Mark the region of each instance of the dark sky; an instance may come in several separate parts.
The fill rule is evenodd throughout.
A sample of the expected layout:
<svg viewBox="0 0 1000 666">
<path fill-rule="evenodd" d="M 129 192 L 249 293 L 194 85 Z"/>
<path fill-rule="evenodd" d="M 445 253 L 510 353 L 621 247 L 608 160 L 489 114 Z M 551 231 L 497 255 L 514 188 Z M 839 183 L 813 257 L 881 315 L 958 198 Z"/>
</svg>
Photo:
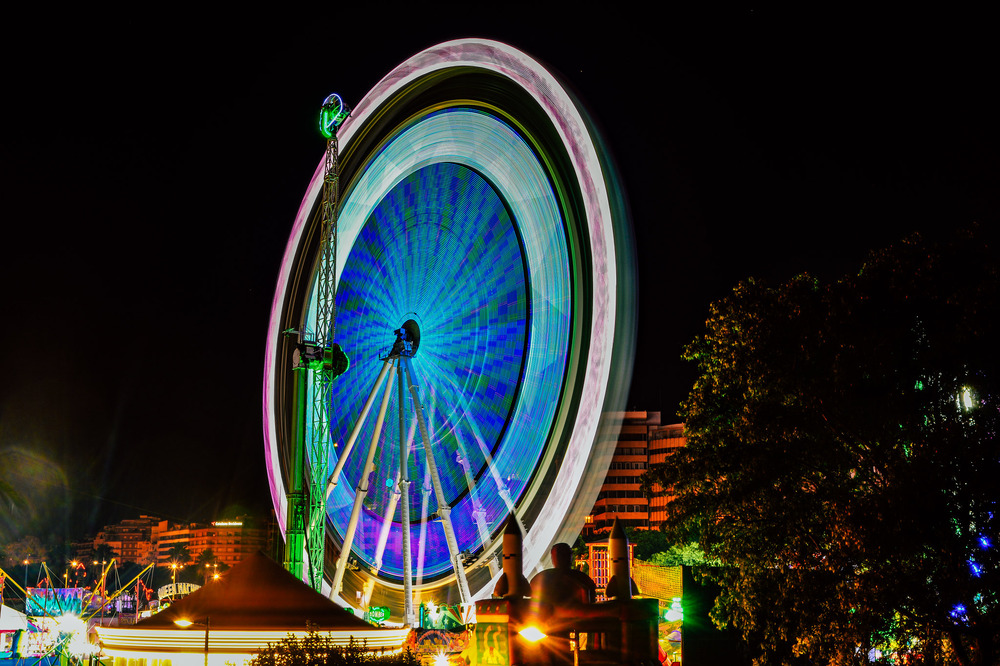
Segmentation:
<svg viewBox="0 0 1000 666">
<path fill-rule="evenodd" d="M 263 459 L 260 388 L 266 328 L 277 269 L 297 206 L 324 147 L 314 128 L 317 105 L 331 90 L 356 103 L 392 67 L 421 49 L 452 37 L 481 36 L 505 41 L 548 63 L 569 82 L 601 125 L 624 178 L 635 228 L 640 309 L 638 358 L 629 405 L 673 415 L 695 376 L 679 359 L 682 346 L 701 330 L 709 305 L 751 274 L 777 282 L 807 270 L 827 280 L 857 267 L 867 253 L 914 231 L 929 233 L 978 221 L 993 231 L 999 211 L 995 44 L 980 30 L 984 16 L 776 15 L 748 10 L 714 16 L 656 18 L 613 4 L 590 16 L 550 15 L 509 7 L 443 10 L 409 4 L 400 12 L 371 2 L 372 9 L 280 18 L 157 17 L 155 22 L 91 14 L 10 24 L 4 47 L 0 286 L 4 301 L 0 343 L 0 467 L 31 488 L 32 507 L 0 523 L 0 541 L 31 531 L 78 537 L 113 519 L 148 513 L 179 519 L 211 519 L 233 504 L 263 513 L 269 505 Z"/>
</svg>

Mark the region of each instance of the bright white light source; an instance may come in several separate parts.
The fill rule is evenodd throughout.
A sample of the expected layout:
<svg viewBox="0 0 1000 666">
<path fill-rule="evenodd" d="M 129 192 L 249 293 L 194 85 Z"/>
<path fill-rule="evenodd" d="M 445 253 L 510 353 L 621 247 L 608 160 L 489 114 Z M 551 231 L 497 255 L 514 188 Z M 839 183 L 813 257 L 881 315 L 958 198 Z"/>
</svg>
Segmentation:
<svg viewBox="0 0 1000 666">
<path fill-rule="evenodd" d="M 545 638 L 547 636 L 535 626 L 528 626 L 520 631 L 519 634 L 526 640 L 533 643 L 537 642 Z"/>
<path fill-rule="evenodd" d="M 962 399 L 965 409 L 968 410 L 972 408 L 972 400 L 971 391 L 968 387 L 964 387 L 962 393 Z"/>
<path fill-rule="evenodd" d="M 87 638 L 87 625 L 82 619 L 75 615 L 71 614 L 65 614 L 56 619 L 59 633 L 71 635 L 65 645 L 68 652 L 75 656 L 86 656 L 95 652 L 97 646 L 90 644 Z"/>
</svg>

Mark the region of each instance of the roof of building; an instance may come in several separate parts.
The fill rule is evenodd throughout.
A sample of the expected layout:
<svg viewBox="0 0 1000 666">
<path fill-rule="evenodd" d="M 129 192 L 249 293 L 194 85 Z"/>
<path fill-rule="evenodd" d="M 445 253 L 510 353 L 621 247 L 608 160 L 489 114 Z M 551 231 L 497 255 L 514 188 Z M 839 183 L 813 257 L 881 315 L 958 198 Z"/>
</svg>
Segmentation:
<svg viewBox="0 0 1000 666">
<path fill-rule="evenodd" d="M 260 629 L 305 630 L 308 625 L 315 625 L 316 630 L 373 629 L 371 625 L 340 607 L 283 569 L 280 565 L 259 552 L 244 559 L 215 580 L 150 618 L 138 622 L 135 627 L 176 629 L 175 620 L 185 619 L 198 623 L 210 622 L 212 629 Z"/>
</svg>

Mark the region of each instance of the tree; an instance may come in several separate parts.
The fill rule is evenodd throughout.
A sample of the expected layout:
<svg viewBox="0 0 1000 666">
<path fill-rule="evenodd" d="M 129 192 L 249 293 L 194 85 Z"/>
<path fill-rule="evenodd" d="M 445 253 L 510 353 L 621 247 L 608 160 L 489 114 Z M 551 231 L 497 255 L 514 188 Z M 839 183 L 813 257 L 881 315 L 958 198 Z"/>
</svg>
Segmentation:
<svg viewBox="0 0 1000 666">
<path fill-rule="evenodd" d="M 652 564 L 662 566 L 687 566 L 691 567 L 705 565 L 706 563 L 704 554 L 696 544 L 687 544 L 685 545 L 674 545 L 661 552 L 653 553 L 647 560 Z"/>
<path fill-rule="evenodd" d="M 749 279 L 712 307 L 705 333 L 687 346 L 686 358 L 697 363 L 700 375 L 682 409 L 688 445 L 647 474 L 646 485 L 672 489 L 665 529 L 674 543 L 698 542 L 708 558 L 723 563 L 706 574 L 722 587 L 712 615 L 716 623 L 735 626 L 756 652 L 756 664 L 867 663 L 880 652 L 923 656 L 924 663 L 995 664 L 1000 623 L 1000 568 L 996 479 L 1000 478 L 998 329 L 1000 296 L 997 258 L 975 229 L 934 245 L 916 237 L 871 256 L 859 273 L 825 286 L 804 275 L 773 289 Z"/>
<path fill-rule="evenodd" d="M 187 565 L 191 560 L 191 556 L 190 551 L 187 545 L 179 543 L 169 548 L 167 555 L 169 560 L 178 565 Z"/>
<path fill-rule="evenodd" d="M 300 638 L 291 633 L 277 644 L 269 644 L 266 648 L 259 651 L 249 662 L 249 666 L 359 666 L 363 665 L 378 666 L 417 666 L 420 662 L 409 649 L 397 654 L 383 655 L 368 651 L 364 643 L 357 641 L 352 637 L 348 645 L 340 646 L 335 644 L 330 634 L 317 631 L 314 625 L 310 625 L 308 633 Z"/>
<path fill-rule="evenodd" d="M 24 563 L 26 560 L 32 563 L 37 563 L 47 558 L 47 550 L 38 537 L 31 535 L 17 541 L 6 544 L 3 548 L 5 566 L 12 567 Z"/>
<path fill-rule="evenodd" d="M 209 567 L 217 563 L 217 559 L 212 549 L 210 548 L 206 548 L 200 553 L 195 561 L 195 565 L 200 568 Z"/>
<path fill-rule="evenodd" d="M 99 543 L 92 551 L 92 560 L 101 563 L 107 563 L 114 559 L 118 558 L 119 554 L 115 552 L 110 544 L 106 543 Z"/>
<path fill-rule="evenodd" d="M 215 574 L 224 573 L 229 567 L 223 562 L 219 562 L 211 548 L 206 548 L 200 553 L 195 561 L 195 567 L 202 573 L 206 585 Z"/>
</svg>

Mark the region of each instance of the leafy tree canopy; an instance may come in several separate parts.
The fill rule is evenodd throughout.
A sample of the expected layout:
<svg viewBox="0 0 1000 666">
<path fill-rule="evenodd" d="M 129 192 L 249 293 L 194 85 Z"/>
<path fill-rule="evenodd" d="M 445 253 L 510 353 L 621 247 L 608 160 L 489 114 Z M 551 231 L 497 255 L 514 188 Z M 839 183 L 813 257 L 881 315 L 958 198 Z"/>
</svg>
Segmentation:
<svg viewBox="0 0 1000 666">
<path fill-rule="evenodd" d="M 773 288 L 749 279 L 711 309 L 705 332 L 688 346 L 684 356 L 698 365 L 699 377 L 682 409 L 688 445 L 646 476 L 647 487 L 673 488 L 665 528 L 672 543 L 698 542 L 707 558 L 724 563 L 707 574 L 723 588 L 712 614 L 717 623 L 735 626 L 756 652 L 757 664 L 866 663 L 879 654 L 921 655 L 926 663 L 994 664 L 1000 619 L 1000 516 L 997 504 L 1000 476 L 998 330 L 1000 298 L 997 257 L 974 229 L 937 244 L 915 237 L 871 256 L 859 273 L 825 286 L 805 275 Z"/>
<path fill-rule="evenodd" d="M 662 566 L 699 566 L 707 564 L 704 554 L 697 544 L 688 544 L 684 545 L 674 545 L 661 552 L 657 552 L 651 555 L 647 560 L 652 564 Z"/>
<path fill-rule="evenodd" d="M 17 541 L 5 544 L 2 548 L 3 558 L 3 562 L 6 567 L 12 567 L 22 563 L 26 560 L 36 564 L 40 561 L 46 559 L 48 555 L 46 548 L 36 536 L 27 536 Z"/>
<path fill-rule="evenodd" d="M 634 547 L 634 556 L 641 560 L 647 561 L 651 559 L 654 554 L 668 550 L 670 545 L 667 540 L 665 534 L 658 530 L 654 529 L 635 529 L 631 527 L 626 527 L 625 529 L 628 540 Z"/>
</svg>

